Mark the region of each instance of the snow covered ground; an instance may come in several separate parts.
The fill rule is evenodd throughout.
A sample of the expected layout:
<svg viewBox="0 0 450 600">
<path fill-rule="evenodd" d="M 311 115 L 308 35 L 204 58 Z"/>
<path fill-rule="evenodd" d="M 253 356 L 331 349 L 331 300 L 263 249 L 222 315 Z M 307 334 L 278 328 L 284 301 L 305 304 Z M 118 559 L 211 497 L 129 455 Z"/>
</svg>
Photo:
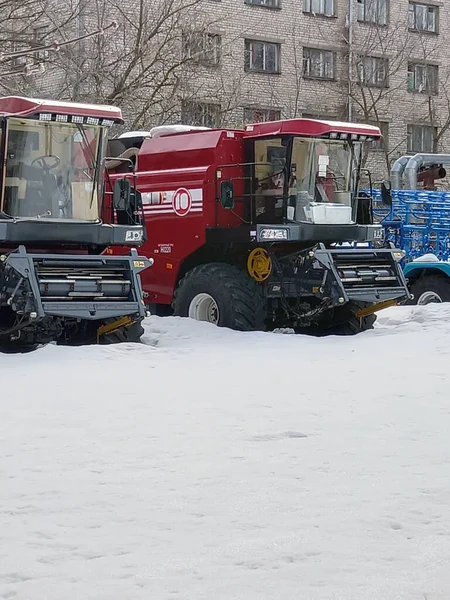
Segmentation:
<svg viewBox="0 0 450 600">
<path fill-rule="evenodd" d="M 355 337 L 315 339 L 292 335 L 232 332 L 184 319 L 149 318 L 144 344 L 71 349 L 50 346 L 25 356 L 1 356 L 0 483 L 0 598 L 20 600 L 445 600 L 450 599 L 450 306 L 389 309 L 380 315 L 376 330 Z"/>
</svg>

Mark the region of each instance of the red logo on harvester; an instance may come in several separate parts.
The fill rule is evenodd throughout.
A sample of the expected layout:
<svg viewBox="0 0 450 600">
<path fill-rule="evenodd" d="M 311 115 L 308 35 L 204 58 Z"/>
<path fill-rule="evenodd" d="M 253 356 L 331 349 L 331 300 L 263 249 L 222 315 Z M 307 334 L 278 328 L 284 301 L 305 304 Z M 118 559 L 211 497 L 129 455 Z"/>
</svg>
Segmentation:
<svg viewBox="0 0 450 600">
<path fill-rule="evenodd" d="M 191 209 L 192 205 L 192 198 L 190 192 L 184 188 L 180 188 L 173 194 L 173 208 L 175 212 L 178 216 L 184 216 L 188 214 Z"/>
</svg>

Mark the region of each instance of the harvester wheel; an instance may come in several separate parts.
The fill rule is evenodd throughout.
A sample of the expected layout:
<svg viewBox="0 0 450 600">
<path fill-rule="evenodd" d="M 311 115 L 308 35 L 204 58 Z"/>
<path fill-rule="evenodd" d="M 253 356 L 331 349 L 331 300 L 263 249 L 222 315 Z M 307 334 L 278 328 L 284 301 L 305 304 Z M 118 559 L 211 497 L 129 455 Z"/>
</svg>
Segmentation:
<svg viewBox="0 0 450 600">
<path fill-rule="evenodd" d="M 213 323 L 219 326 L 241 331 L 260 331 L 265 329 L 266 305 L 259 285 L 245 272 L 240 270 L 236 267 L 225 263 L 208 263 L 197 267 L 188 272 L 181 280 L 175 292 L 173 303 L 174 315 Z"/>
<path fill-rule="evenodd" d="M 408 301 L 408 304 L 421 305 L 425 305 L 433 303 L 439 303 L 450 302 L 450 280 L 444 275 L 439 275 L 430 275 L 417 279 L 411 286 L 411 292 L 414 296 L 413 300 Z"/>
</svg>

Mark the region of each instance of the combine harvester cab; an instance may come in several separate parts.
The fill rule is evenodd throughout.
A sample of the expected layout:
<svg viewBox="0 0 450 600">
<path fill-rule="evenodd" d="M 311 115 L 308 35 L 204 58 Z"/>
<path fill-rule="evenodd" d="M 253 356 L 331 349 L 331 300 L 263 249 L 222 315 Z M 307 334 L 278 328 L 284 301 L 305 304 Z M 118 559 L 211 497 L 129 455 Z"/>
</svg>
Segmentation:
<svg viewBox="0 0 450 600">
<path fill-rule="evenodd" d="M 55 341 L 68 344 L 103 343 L 119 341 L 139 341 L 142 331 L 141 323 L 146 315 L 139 273 L 151 265 L 153 261 L 138 255 L 136 249 L 144 240 L 144 227 L 140 205 L 140 194 L 133 189 L 128 178 L 120 178 L 111 192 L 109 223 L 102 220 L 105 154 L 108 128 L 123 121 L 120 110 L 113 107 L 76 104 L 14 97 L 0 98 L 1 151 L 2 155 L 0 225 L 0 348 L 30 349 L 39 344 Z M 119 256 L 102 255 L 106 248 L 116 246 L 128 247 L 127 255 Z"/>
<path fill-rule="evenodd" d="M 381 137 L 380 129 L 371 126 L 303 119 L 250 124 L 243 130 L 208 129 L 183 126 L 162 126 L 147 132 L 130 132 L 110 142 L 118 156 L 134 161 L 138 188 L 142 195 L 146 223 L 150 241 L 144 245 L 145 253 L 155 259 L 154 267 L 142 276 L 146 300 L 156 314 L 171 314 L 203 320 L 239 330 L 269 330 L 287 326 L 298 332 L 322 333 L 355 333 L 371 327 L 378 309 L 408 301 L 409 295 L 399 262 L 403 255 L 392 248 L 382 248 L 384 229 L 373 222 L 371 197 L 358 192 L 364 143 Z M 108 166 L 111 180 L 121 177 L 113 160 Z M 368 243 L 366 248 L 344 248 L 339 245 L 352 242 Z M 385 186 L 383 200 L 390 203 L 390 190 Z"/>
</svg>

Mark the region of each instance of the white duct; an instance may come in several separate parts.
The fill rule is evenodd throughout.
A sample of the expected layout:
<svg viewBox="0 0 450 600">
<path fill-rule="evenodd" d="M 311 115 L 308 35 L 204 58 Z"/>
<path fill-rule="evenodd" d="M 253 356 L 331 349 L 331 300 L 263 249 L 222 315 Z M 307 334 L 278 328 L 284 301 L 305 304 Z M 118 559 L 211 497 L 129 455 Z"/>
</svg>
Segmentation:
<svg viewBox="0 0 450 600">
<path fill-rule="evenodd" d="M 391 177 L 391 186 L 393 190 L 397 190 L 402 189 L 402 178 L 405 168 L 411 157 L 409 156 L 402 156 L 396 160 L 392 166 L 390 175 Z"/>
</svg>

